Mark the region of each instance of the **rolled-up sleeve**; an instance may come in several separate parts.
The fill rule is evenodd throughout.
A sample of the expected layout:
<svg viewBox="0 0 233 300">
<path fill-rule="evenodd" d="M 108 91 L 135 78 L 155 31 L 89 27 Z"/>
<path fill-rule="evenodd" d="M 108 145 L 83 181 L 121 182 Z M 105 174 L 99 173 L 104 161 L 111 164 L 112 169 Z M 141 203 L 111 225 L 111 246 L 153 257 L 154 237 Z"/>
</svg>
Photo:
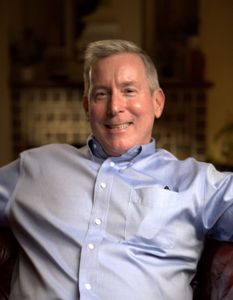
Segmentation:
<svg viewBox="0 0 233 300">
<path fill-rule="evenodd" d="M 218 172 L 212 165 L 208 169 L 206 188 L 205 196 L 206 202 L 204 210 L 204 221 L 205 225 L 209 230 L 211 236 L 216 239 L 221 240 L 233 241 L 233 174 L 229 172 Z"/>
</svg>

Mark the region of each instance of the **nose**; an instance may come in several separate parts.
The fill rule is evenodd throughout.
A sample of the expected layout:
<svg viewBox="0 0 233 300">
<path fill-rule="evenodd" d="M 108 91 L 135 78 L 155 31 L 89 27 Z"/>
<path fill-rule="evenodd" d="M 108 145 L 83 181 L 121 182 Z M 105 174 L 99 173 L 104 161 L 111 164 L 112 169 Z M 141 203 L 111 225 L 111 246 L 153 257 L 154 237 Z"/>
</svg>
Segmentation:
<svg viewBox="0 0 233 300">
<path fill-rule="evenodd" d="M 108 107 L 107 113 L 110 115 L 115 115 L 124 111 L 125 107 L 125 100 L 123 96 L 120 93 L 116 92 L 112 92 L 109 98 Z"/>
</svg>

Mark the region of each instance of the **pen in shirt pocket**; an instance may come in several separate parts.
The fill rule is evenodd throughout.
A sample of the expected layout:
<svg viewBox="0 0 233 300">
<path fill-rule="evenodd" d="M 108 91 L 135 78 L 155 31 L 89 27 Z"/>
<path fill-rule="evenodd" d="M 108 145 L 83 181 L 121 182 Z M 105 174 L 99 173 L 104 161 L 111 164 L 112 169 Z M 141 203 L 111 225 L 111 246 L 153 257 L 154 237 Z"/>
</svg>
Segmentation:
<svg viewBox="0 0 233 300">
<path fill-rule="evenodd" d="M 167 185 L 163 188 L 166 190 L 170 190 L 170 189 Z"/>
</svg>

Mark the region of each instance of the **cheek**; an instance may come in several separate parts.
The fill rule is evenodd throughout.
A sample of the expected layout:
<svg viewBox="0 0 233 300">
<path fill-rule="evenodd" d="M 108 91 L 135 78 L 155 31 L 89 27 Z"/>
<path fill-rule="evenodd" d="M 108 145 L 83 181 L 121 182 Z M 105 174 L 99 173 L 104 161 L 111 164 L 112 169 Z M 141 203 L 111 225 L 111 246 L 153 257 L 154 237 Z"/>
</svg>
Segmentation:
<svg viewBox="0 0 233 300">
<path fill-rule="evenodd" d="M 142 109 L 142 104 L 139 102 L 134 102 L 132 105 L 132 109 L 136 110 L 134 111 L 139 111 L 139 113 Z"/>
<path fill-rule="evenodd" d="M 90 108 L 90 113 L 93 118 L 98 118 L 98 115 L 99 117 L 102 113 L 103 115 L 103 107 L 99 105 L 92 104 Z"/>
<path fill-rule="evenodd" d="M 134 101 L 136 102 L 132 102 L 131 107 L 131 111 L 136 115 L 143 115 L 141 116 L 150 115 L 154 114 L 154 109 L 153 105 L 151 101 Z"/>
<path fill-rule="evenodd" d="M 144 105 L 143 101 L 142 101 L 139 99 L 135 99 L 131 101 L 129 100 L 128 104 L 129 104 L 128 108 L 134 113 L 136 114 L 140 114 L 144 111 L 145 107 L 144 109 Z"/>
</svg>

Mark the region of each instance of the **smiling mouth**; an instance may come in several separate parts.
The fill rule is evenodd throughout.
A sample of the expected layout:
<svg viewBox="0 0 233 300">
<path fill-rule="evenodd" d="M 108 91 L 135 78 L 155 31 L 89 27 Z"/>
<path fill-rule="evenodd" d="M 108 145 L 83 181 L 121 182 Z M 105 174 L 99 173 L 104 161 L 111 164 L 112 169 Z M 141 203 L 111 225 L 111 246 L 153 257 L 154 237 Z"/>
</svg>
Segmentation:
<svg viewBox="0 0 233 300">
<path fill-rule="evenodd" d="M 122 130 L 120 129 L 125 129 L 129 127 L 132 123 L 133 122 L 128 122 L 126 123 L 119 124 L 109 125 L 111 124 L 104 125 L 109 129 L 118 129 Z"/>
</svg>

